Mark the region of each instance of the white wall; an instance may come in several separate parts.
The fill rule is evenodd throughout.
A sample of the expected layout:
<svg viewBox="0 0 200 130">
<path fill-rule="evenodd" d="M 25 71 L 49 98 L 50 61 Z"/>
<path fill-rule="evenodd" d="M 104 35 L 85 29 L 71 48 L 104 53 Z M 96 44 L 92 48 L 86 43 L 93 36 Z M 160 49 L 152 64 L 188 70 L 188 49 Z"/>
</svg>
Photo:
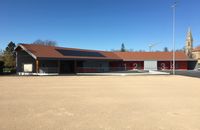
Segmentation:
<svg viewBox="0 0 200 130">
<path fill-rule="evenodd" d="M 157 70 L 157 61 L 144 61 L 144 70 Z"/>
</svg>

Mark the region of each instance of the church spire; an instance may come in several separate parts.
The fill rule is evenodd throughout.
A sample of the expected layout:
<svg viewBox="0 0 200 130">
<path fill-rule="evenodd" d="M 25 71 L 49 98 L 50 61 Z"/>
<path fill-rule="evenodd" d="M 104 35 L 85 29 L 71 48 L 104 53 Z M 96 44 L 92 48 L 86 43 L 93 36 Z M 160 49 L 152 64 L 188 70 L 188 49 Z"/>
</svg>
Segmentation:
<svg viewBox="0 0 200 130">
<path fill-rule="evenodd" d="M 193 41 L 192 32 L 190 26 L 188 29 L 187 35 L 187 39 Z"/>
<path fill-rule="evenodd" d="M 191 28 L 189 27 L 188 29 L 186 41 L 185 52 L 188 57 L 192 58 L 192 54 L 193 44 L 193 40 Z"/>
</svg>

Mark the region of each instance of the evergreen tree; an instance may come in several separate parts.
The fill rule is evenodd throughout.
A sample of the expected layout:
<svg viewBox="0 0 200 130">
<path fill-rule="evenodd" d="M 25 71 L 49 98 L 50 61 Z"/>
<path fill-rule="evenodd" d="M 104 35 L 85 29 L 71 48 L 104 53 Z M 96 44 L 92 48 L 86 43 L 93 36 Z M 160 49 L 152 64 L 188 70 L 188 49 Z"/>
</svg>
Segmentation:
<svg viewBox="0 0 200 130">
<path fill-rule="evenodd" d="M 4 59 L 3 58 L 3 50 L 0 50 L 0 60 Z"/>
<path fill-rule="evenodd" d="M 121 46 L 121 52 L 125 52 L 126 51 L 124 43 L 122 43 Z"/>
<path fill-rule="evenodd" d="M 14 50 L 16 46 L 14 42 L 13 44 L 12 40 L 8 45 L 4 51 L 3 56 L 4 66 L 7 67 L 14 67 L 15 65 L 15 50 Z"/>
<path fill-rule="evenodd" d="M 164 47 L 164 52 L 169 52 L 169 49 L 166 47 Z"/>
</svg>

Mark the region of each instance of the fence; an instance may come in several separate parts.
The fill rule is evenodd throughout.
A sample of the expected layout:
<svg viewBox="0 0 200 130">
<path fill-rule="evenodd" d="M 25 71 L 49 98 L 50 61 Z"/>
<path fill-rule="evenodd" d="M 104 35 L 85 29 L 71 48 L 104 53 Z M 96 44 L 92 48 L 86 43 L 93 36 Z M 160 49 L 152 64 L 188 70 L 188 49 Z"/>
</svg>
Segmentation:
<svg viewBox="0 0 200 130">
<path fill-rule="evenodd" d="M 77 73 L 98 73 L 109 72 L 113 72 L 126 71 L 137 70 L 139 69 L 134 69 L 131 67 L 77 67 L 76 70 Z"/>
<path fill-rule="evenodd" d="M 40 68 L 39 72 L 42 73 L 58 73 L 59 72 L 57 67 L 40 67 Z"/>
</svg>

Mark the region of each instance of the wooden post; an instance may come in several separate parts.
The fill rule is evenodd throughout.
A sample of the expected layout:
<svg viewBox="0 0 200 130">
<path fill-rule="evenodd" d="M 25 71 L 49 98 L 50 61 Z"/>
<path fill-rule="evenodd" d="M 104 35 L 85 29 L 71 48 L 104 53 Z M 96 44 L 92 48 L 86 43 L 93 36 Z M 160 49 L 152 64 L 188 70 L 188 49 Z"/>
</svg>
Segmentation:
<svg viewBox="0 0 200 130">
<path fill-rule="evenodd" d="M 124 63 L 125 70 L 126 72 L 126 63 Z"/>
<path fill-rule="evenodd" d="M 58 74 L 60 74 L 60 60 L 58 60 Z"/>
<path fill-rule="evenodd" d="M 77 60 L 74 60 L 74 73 L 77 73 Z"/>
<path fill-rule="evenodd" d="M 39 60 L 36 60 L 36 73 L 39 73 Z"/>
</svg>

